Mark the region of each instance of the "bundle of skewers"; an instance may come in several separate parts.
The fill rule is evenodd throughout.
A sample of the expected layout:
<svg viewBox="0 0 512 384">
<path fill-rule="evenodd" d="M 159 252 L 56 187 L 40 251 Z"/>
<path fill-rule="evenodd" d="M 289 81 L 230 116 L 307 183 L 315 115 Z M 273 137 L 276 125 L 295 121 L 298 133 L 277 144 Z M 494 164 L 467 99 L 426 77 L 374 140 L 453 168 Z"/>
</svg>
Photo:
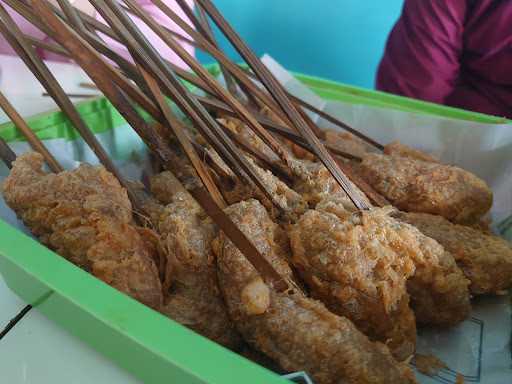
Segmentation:
<svg viewBox="0 0 512 384">
<path fill-rule="evenodd" d="M 106 22 L 99 22 L 74 8 L 67 0 L 58 0 L 59 8 L 44 0 L 5 0 L 8 5 L 54 40 L 50 44 L 25 36 L 0 4 L 0 31 L 98 157 L 101 167 L 84 164 L 73 170 L 64 170 L 2 94 L 1 106 L 35 150 L 16 157 L 5 142 L 0 142 L 0 154 L 11 170 L 1 189 L 6 202 L 40 241 L 66 259 L 120 291 L 202 335 L 261 364 L 281 372 L 304 370 L 318 383 L 413 383 L 416 379 L 407 364 L 414 355 L 417 325 L 447 327 L 460 323 L 471 313 L 471 296 L 503 293 L 512 283 L 512 248 L 490 232 L 485 217 L 492 204 L 492 193 L 486 183 L 469 172 L 397 142 L 383 145 L 286 91 L 225 20 L 210 0 L 196 0 L 196 12 L 178 0 L 193 27 L 159 0 L 153 1 L 184 33 L 176 33 L 158 23 L 133 0 L 89 0 Z M 34 50 L 40 47 L 73 58 L 145 143 L 155 160 L 157 172 L 148 183 L 124 179 L 47 67 Z M 162 58 L 131 19 L 137 16 L 192 69 L 187 72 Z M 182 47 L 183 41 L 211 55 L 221 66 L 225 87 Z M 233 62 L 221 51 L 212 31 L 212 21 L 244 59 L 245 67 Z M 125 46 L 130 60 L 113 51 L 104 41 L 106 35 Z M 310 116 L 315 113 L 343 131 L 322 130 Z M 205 96 L 191 92 L 184 81 L 203 91 Z M 179 118 L 171 102 L 187 117 L 187 123 Z"/>
</svg>

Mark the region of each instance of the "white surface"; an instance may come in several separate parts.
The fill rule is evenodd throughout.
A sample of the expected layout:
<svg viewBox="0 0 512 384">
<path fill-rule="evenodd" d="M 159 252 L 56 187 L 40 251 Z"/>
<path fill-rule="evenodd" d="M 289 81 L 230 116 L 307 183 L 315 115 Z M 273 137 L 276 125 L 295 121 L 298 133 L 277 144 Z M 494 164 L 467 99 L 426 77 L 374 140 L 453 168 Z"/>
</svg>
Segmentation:
<svg viewBox="0 0 512 384">
<path fill-rule="evenodd" d="M 49 383 L 56 384 L 60 383 L 73 384 L 113 384 L 117 383 L 130 384 L 140 383 L 135 378 L 106 359 L 87 345 L 71 335 L 33 309 L 0 342 L 0 382 L 7 384 L 44 384 Z"/>
<path fill-rule="evenodd" d="M 77 384 L 137 383 L 137 380 L 76 338 L 70 335 L 33 309 L 0 342 L 0 383 L 19 384 L 32 383 L 37 384 L 56 383 Z M 43 90 L 18 58 L 0 56 L 0 67 L 1 71 L 0 88 L 19 112 L 26 117 L 57 108 L 51 98 L 42 96 Z M 87 76 L 74 65 L 62 63 L 51 63 L 50 68 L 68 93 L 91 93 L 91 91 L 79 87 L 79 83 L 88 81 Z M 0 276 L 0 330 L 26 305 L 11 292 Z M 0 112 L 0 122 L 6 121 L 7 117 Z"/>
</svg>

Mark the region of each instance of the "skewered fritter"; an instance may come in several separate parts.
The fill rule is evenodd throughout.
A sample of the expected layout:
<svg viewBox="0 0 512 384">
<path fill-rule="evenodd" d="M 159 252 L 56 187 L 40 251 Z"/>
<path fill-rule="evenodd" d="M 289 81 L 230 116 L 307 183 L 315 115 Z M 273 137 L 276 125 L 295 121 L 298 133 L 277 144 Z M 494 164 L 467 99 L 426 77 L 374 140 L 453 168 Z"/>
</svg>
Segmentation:
<svg viewBox="0 0 512 384">
<path fill-rule="evenodd" d="M 422 161 L 400 156 L 390 156 L 379 154 L 367 154 L 358 168 L 361 174 L 368 183 L 398 208 L 410 212 L 420 212 L 440 215 L 451 221 L 459 223 L 473 223 L 477 221 L 492 207 L 492 192 L 484 181 L 472 174 L 458 167 Z"/>
<path fill-rule="evenodd" d="M 451 252 L 457 263 L 471 283 L 469 288 L 473 294 L 501 293 L 512 285 L 512 250 L 509 243 L 503 239 L 467 226 L 454 224 L 440 216 L 417 213 L 400 213 L 398 218 L 416 227 L 423 233 L 439 242 L 447 251 Z"/>
<path fill-rule="evenodd" d="M 374 338 L 382 340 L 391 338 L 391 347 L 407 346 L 407 342 L 414 343 L 413 317 L 408 310 L 408 299 L 405 288 L 411 297 L 411 306 L 414 310 L 419 323 L 442 325 L 451 325 L 463 320 L 470 312 L 468 282 L 456 265 L 452 256 L 433 240 L 420 233 L 416 228 L 398 221 L 389 216 L 390 209 L 386 208 L 354 213 L 348 213 L 334 202 L 325 201 L 314 211 L 308 211 L 293 228 L 290 233 L 293 252 L 292 260 L 310 287 L 314 295 L 325 301 L 330 309 L 351 319 L 366 333 Z M 408 350 L 402 347 L 397 353 Z"/>
<path fill-rule="evenodd" d="M 131 205 L 126 192 L 115 178 L 101 166 L 82 165 L 75 170 L 62 172 L 58 174 L 49 174 L 43 171 L 43 157 L 37 153 L 29 152 L 17 158 L 9 175 L 3 183 L 3 193 L 7 203 L 39 239 L 43 243 L 70 261 L 117 289 L 127 294 L 144 304 L 156 309 L 160 308 L 162 301 L 162 291 L 157 269 L 153 261 L 155 248 L 142 237 L 140 233 L 148 234 L 149 230 L 137 227 L 133 222 Z"/>
<path fill-rule="evenodd" d="M 276 361 L 286 370 L 306 370 L 318 384 L 345 383 L 411 383 L 415 382 L 412 372 L 406 366 L 396 362 L 383 344 L 371 342 L 346 318 L 337 316 L 328 311 L 320 302 L 307 298 L 296 286 L 289 292 L 279 293 L 263 282 L 262 278 L 237 248 L 222 234 L 214 243 L 214 249 L 218 258 L 219 283 L 227 303 L 231 317 L 247 342 Z M 292 273 L 285 259 L 285 249 L 282 245 L 282 232 L 276 224 L 272 222 L 264 207 L 254 199 L 233 205 L 227 209 L 228 215 L 251 240 L 258 249 L 282 276 L 291 281 Z"/>
<path fill-rule="evenodd" d="M 226 307 L 223 301 L 218 288 L 215 260 L 211 248 L 211 242 L 217 233 L 216 226 L 187 192 L 177 192 L 171 197 L 172 202 L 162 209 L 159 215 L 153 220 L 161 237 L 160 245 L 167 257 L 167 269 L 171 271 L 172 277 L 170 290 L 164 292 L 164 304 L 162 310 L 164 314 L 210 339 L 232 349 L 237 349 L 240 345 L 241 339 L 235 330 L 228 316 Z"/>
<path fill-rule="evenodd" d="M 339 205 L 337 215 L 319 210 L 309 210 L 289 232 L 292 249 L 292 263 L 307 283 L 313 296 L 323 302 L 333 313 L 350 318 L 359 329 L 373 340 L 385 342 L 397 358 L 403 360 L 412 355 L 415 349 L 416 327 L 414 315 L 409 306 L 409 296 L 406 289 L 407 280 L 415 273 L 415 266 L 409 254 L 416 251 L 410 237 L 416 235 L 403 230 L 397 231 L 391 220 L 386 217 L 388 210 L 380 209 L 352 214 Z M 326 207 L 331 213 L 333 208 Z"/>
</svg>

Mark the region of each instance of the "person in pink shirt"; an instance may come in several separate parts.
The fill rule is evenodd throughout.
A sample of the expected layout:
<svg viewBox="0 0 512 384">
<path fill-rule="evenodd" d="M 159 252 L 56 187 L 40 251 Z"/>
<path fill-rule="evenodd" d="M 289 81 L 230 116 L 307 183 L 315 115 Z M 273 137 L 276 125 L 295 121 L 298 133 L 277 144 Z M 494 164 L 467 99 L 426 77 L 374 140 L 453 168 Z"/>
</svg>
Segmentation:
<svg viewBox="0 0 512 384">
<path fill-rule="evenodd" d="M 182 67 L 186 67 L 182 60 L 146 25 L 140 19 L 134 18 L 134 21 L 156 49 L 164 58 Z M 24 33 L 40 40 L 49 42 L 51 39 L 21 16 L 9 7 L 3 0 L 2 4 L 7 10 Z M 139 5 L 154 18 L 163 25 L 177 32 L 182 33 L 181 29 L 158 9 L 151 0 L 138 0 Z M 87 0 L 71 0 L 70 2 L 77 8 L 101 21 L 101 17 Z M 69 60 L 64 57 L 41 49 L 37 49 L 38 53 L 43 60 L 64 61 Z M 105 41 L 118 53 L 127 58 L 129 54 L 121 44 L 105 36 Z M 16 55 L 16 54 L 5 39 L 0 34 L 0 54 Z M 184 13 L 174 0 L 164 0 L 164 3 L 181 16 L 184 17 Z M 187 44 L 183 44 L 189 53 L 194 54 L 194 48 Z M 189 6 L 193 5 L 193 0 L 187 0 Z M 56 5 L 56 1 L 53 1 Z"/>
<path fill-rule="evenodd" d="M 379 67 L 376 82 L 377 88 L 382 91 L 503 117 L 512 118 L 512 0 L 405 0 L 402 14 L 389 36 L 384 55 Z"/>
</svg>

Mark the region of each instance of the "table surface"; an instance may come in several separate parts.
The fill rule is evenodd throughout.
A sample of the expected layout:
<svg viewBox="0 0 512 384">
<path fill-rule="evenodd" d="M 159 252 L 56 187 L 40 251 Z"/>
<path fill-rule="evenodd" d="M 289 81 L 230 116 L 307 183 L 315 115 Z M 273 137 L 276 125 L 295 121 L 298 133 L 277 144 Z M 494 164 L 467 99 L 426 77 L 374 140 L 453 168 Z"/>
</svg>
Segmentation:
<svg viewBox="0 0 512 384">
<path fill-rule="evenodd" d="M 60 328 L 33 308 L 0 342 L 0 370 L 2 383 L 18 384 L 35 383 L 33 384 L 59 383 L 74 384 L 139 383 L 139 381 L 81 341 Z M 18 58 L 0 55 L 0 89 L 8 98 L 21 115 L 26 117 L 58 108 L 50 98 L 43 96 L 43 88 Z M 50 68 L 67 93 L 95 93 L 80 87 L 80 83 L 90 81 L 83 71 L 71 64 L 59 63 L 49 63 Z M 0 330 L 27 305 L 11 291 L 0 276 Z M 6 122 L 8 118 L 1 111 L 0 122 Z"/>
</svg>

